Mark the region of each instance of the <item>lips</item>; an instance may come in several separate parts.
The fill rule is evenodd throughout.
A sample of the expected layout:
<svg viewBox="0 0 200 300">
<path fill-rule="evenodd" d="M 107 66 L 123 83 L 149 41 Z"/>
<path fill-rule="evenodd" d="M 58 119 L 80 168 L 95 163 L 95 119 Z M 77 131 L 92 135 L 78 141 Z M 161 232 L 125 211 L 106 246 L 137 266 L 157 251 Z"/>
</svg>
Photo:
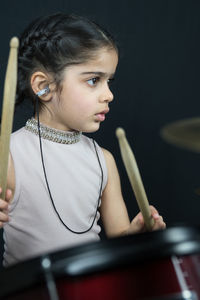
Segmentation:
<svg viewBox="0 0 200 300">
<path fill-rule="evenodd" d="M 94 115 L 98 118 L 96 119 L 101 122 L 105 120 L 105 116 L 109 111 L 109 109 L 107 109 L 99 113 L 98 113 Z"/>
</svg>

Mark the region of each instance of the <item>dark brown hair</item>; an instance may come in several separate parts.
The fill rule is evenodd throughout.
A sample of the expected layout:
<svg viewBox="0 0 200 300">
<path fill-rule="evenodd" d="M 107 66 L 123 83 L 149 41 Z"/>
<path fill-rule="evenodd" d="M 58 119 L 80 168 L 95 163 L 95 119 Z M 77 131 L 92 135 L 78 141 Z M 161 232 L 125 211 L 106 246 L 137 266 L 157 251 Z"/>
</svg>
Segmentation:
<svg viewBox="0 0 200 300">
<path fill-rule="evenodd" d="M 35 95 L 34 95 L 30 85 L 30 78 L 35 71 L 45 71 L 51 74 L 55 82 L 57 87 L 61 84 L 63 71 L 68 65 L 83 63 L 92 58 L 96 51 L 103 47 L 107 47 L 114 49 L 118 52 L 118 49 L 116 43 L 110 34 L 104 29 L 95 23 L 83 17 L 75 15 L 69 15 L 58 13 L 57 14 L 41 17 L 37 19 L 29 25 L 20 38 L 20 45 L 18 59 L 18 74 L 17 97 L 17 104 L 21 103 L 26 98 L 28 98 L 34 102 Z"/>
</svg>

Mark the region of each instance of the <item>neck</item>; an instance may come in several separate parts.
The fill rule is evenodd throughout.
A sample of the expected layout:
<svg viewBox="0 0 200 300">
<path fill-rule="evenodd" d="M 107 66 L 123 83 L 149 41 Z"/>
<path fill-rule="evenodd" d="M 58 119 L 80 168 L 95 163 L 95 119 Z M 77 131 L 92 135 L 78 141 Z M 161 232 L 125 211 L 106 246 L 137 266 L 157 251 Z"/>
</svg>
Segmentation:
<svg viewBox="0 0 200 300">
<path fill-rule="evenodd" d="M 39 119 L 40 123 L 44 125 L 57 130 L 66 131 L 70 132 L 71 131 L 77 131 L 68 127 L 64 124 L 56 120 L 56 119 L 53 114 L 52 114 L 50 110 L 47 113 L 47 110 L 43 111 L 40 111 L 39 114 Z M 37 120 L 37 114 L 35 114 L 34 118 Z"/>
</svg>

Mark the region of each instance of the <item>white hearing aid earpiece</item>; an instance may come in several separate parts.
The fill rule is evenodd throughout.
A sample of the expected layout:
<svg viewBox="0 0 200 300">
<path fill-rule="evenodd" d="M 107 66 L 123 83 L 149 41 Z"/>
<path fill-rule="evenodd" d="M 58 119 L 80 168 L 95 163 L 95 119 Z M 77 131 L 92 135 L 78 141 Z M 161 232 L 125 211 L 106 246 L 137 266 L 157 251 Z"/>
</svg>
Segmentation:
<svg viewBox="0 0 200 300">
<path fill-rule="evenodd" d="M 50 90 L 48 86 L 38 92 L 36 95 L 39 96 L 41 96 L 45 94 L 50 92 Z"/>
</svg>

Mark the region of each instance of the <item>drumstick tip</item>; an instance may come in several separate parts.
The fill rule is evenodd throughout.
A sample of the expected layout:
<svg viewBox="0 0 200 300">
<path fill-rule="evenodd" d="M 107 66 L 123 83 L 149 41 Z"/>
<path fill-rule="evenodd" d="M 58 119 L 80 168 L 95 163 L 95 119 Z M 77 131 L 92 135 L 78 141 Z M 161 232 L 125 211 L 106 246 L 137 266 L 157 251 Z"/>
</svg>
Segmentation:
<svg viewBox="0 0 200 300">
<path fill-rule="evenodd" d="M 18 48 L 19 46 L 19 39 L 17 37 L 13 37 L 10 41 L 10 47 L 13 48 Z"/>
<path fill-rule="evenodd" d="M 116 129 L 116 135 L 118 139 L 119 139 L 125 136 L 125 132 L 123 128 L 119 127 Z"/>
</svg>

